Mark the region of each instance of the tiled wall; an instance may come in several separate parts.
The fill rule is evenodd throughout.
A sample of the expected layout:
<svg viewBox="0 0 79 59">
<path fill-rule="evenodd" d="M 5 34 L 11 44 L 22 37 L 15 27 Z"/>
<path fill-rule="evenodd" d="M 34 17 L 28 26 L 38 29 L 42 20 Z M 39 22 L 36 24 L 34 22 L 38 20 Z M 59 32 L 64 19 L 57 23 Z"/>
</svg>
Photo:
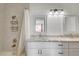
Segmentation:
<svg viewBox="0 0 79 59">
<path fill-rule="evenodd" d="M 17 32 L 19 33 L 12 33 L 10 28 L 11 26 L 10 21 L 12 20 L 12 16 L 16 16 L 18 20 L 19 24 L 18 24 L 20 29 L 21 25 L 21 23 L 23 19 L 24 9 L 25 7 L 28 8 L 28 4 L 22 4 L 18 3 L 20 4 L 3 4 L 1 5 L 0 3 L 0 23 L 1 21 L 0 26 L 0 44 L 1 46 L 0 47 L 2 51 L 11 51 L 14 49 L 12 48 L 11 47 L 13 38 L 16 37 L 18 40 L 18 38 L 20 31 Z M 1 18 L 2 16 L 2 20 Z M 2 46 L 1 44 L 2 42 Z"/>
<path fill-rule="evenodd" d="M 5 26 L 4 20 L 5 16 L 4 18 L 5 13 L 4 15 L 5 11 L 4 12 L 5 9 L 4 4 L 0 4 L 0 52 L 2 50 L 3 46 L 2 47 L 3 44 L 4 32 L 5 34 L 4 29 L 4 24 Z"/>
</svg>

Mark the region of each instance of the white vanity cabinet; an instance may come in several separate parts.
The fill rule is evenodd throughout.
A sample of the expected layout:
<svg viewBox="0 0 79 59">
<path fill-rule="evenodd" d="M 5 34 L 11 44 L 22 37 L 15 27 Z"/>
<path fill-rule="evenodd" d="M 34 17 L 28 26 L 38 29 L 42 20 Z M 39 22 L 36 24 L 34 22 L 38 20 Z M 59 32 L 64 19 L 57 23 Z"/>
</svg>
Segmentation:
<svg viewBox="0 0 79 59">
<path fill-rule="evenodd" d="M 68 43 L 67 42 L 61 43 L 63 42 L 27 42 L 26 48 L 27 46 L 26 51 L 26 55 L 29 56 L 59 56 L 62 55 L 60 56 L 67 55 L 68 55 Z"/>
<path fill-rule="evenodd" d="M 77 16 L 66 16 L 64 22 L 63 26 L 64 26 L 63 30 L 64 34 L 69 35 L 69 34 L 76 35 L 79 33 L 79 17 Z"/>
</svg>

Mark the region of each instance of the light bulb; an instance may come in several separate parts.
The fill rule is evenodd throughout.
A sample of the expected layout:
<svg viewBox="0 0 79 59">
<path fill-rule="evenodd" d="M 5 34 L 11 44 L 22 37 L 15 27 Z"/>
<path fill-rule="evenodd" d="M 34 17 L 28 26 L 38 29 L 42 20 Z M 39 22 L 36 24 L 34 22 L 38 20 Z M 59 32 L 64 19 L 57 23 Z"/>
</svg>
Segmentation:
<svg viewBox="0 0 79 59">
<path fill-rule="evenodd" d="M 55 12 L 54 15 L 57 16 L 60 14 L 57 12 Z"/>
<path fill-rule="evenodd" d="M 60 14 L 59 17 L 64 17 L 64 15 Z"/>
<path fill-rule="evenodd" d="M 52 15 L 54 13 L 50 12 L 49 11 L 48 15 Z"/>
<path fill-rule="evenodd" d="M 63 10 L 60 14 L 60 15 L 64 15 L 64 14 Z"/>
<path fill-rule="evenodd" d="M 53 11 L 50 11 L 48 14 L 48 16 L 53 16 L 54 12 L 53 14 Z"/>
</svg>

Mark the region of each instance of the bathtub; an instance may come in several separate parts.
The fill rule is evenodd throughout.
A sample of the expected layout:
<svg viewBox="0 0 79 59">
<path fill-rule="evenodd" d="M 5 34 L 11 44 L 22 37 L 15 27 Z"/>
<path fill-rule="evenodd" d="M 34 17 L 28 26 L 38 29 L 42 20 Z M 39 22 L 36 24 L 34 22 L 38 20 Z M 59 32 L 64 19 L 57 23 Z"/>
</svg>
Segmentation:
<svg viewBox="0 0 79 59">
<path fill-rule="evenodd" d="M 8 51 L 10 52 L 7 51 L 3 52 L 5 51 L 1 52 L 0 51 L 0 56 L 16 56 L 16 54 L 17 53 L 13 52 Z"/>
</svg>

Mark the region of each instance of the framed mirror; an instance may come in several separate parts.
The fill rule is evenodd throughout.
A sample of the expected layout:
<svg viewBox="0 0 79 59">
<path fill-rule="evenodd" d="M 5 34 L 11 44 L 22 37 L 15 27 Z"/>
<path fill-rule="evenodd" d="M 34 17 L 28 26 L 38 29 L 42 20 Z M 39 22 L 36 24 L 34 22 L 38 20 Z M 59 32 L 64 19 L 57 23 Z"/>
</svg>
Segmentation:
<svg viewBox="0 0 79 59">
<path fill-rule="evenodd" d="M 39 33 L 45 32 L 45 18 L 43 17 L 36 17 L 35 20 L 36 18 L 35 25 L 35 30 L 38 34 Z"/>
</svg>

